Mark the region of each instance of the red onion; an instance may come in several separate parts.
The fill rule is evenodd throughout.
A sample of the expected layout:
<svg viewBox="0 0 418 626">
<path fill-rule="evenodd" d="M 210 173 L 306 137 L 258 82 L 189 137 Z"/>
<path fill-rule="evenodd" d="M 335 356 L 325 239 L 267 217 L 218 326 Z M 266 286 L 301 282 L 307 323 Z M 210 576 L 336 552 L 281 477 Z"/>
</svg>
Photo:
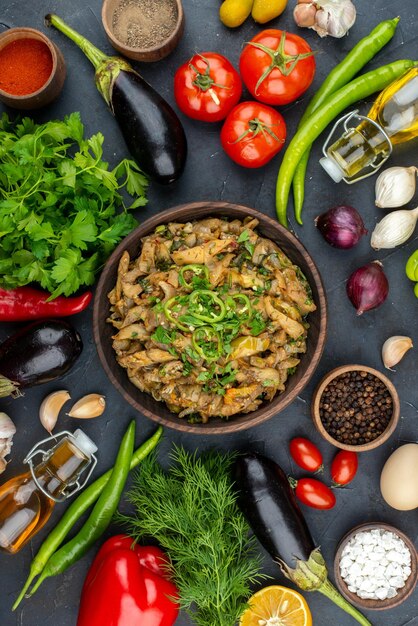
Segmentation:
<svg viewBox="0 0 418 626">
<path fill-rule="evenodd" d="M 349 249 L 356 245 L 364 234 L 367 234 L 362 218 L 356 209 L 350 206 L 337 206 L 318 216 L 315 221 L 317 227 L 324 238 L 331 246 L 342 249 Z"/>
<path fill-rule="evenodd" d="M 379 261 L 374 261 L 354 271 L 349 277 L 346 288 L 348 297 L 360 316 L 365 311 L 373 309 L 381 305 L 387 297 L 389 290 L 389 284 L 386 276 Z"/>
</svg>

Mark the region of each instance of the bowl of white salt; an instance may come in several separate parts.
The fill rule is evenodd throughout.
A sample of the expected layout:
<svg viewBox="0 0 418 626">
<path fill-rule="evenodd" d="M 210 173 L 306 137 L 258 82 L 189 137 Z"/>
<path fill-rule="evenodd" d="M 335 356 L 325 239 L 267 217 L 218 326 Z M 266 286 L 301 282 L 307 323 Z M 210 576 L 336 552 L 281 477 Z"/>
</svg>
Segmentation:
<svg viewBox="0 0 418 626">
<path fill-rule="evenodd" d="M 336 583 L 343 596 L 352 603 L 364 609 L 373 610 L 380 610 L 389 609 L 399 605 L 411 595 L 417 582 L 417 553 L 413 543 L 403 532 L 388 524 L 379 522 L 362 524 L 354 528 L 343 537 L 338 546 L 334 563 L 334 571 Z"/>
<path fill-rule="evenodd" d="M 151 62 L 160 60 L 168 55 L 177 45 L 183 33 L 184 25 L 184 13 L 181 0 L 104 0 L 102 7 L 102 22 L 108 38 L 112 46 L 126 57 L 139 61 Z"/>
</svg>

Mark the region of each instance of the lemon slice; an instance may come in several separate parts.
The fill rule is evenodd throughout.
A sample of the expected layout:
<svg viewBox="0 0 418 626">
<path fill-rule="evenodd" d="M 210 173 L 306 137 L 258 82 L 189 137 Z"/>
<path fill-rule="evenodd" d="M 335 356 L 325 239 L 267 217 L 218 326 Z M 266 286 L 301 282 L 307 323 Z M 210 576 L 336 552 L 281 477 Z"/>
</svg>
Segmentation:
<svg viewBox="0 0 418 626">
<path fill-rule="evenodd" d="M 249 601 L 249 608 L 244 611 L 240 621 L 240 626 L 312 626 L 312 617 L 307 603 L 303 596 L 294 590 L 281 586 L 270 586 L 262 589 L 253 595 Z"/>
</svg>

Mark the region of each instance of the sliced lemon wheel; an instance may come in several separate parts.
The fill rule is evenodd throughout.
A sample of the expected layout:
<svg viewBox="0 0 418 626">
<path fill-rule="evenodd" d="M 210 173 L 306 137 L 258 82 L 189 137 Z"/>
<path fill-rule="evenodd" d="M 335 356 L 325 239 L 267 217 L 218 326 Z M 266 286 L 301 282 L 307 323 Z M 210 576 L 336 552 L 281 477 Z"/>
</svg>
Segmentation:
<svg viewBox="0 0 418 626">
<path fill-rule="evenodd" d="M 281 586 L 270 586 L 262 589 L 253 595 L 249 601 L 249 608 L 244 611 L 240 621 L 240 626 L 312 626 L 312 617 L 307 603 L 303 596 L 292 589 Z"/>
</svg>

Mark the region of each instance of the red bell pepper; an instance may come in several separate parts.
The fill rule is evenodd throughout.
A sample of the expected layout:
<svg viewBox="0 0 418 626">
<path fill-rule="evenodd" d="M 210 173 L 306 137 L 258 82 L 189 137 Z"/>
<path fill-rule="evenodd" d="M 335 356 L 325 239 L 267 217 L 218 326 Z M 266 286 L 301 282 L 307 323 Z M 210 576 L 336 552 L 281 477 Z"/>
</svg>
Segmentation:
<svg viewBox="0 0 418 626">
<path fill-rule="evenodd" d="M 0 322 L 11 321 L 21 321 L 51 317 L 63 317 L 73 315 L 82 311 L 87 307 L 92 298 L 92 293 L 88 291 L 79 296 L 67 298 L 68 297 L 59 296 L 53 300 L 48 301 L 50 294 L 44 291 L 38 290 L 31 287 L 24 286 L 11 290 L 0 289 Z"/>
<path fill-rule="evenodd" d="M 178 592 L 175 586 L 169 579 L 167 556 L 158 547 L 133 545 L 132 538 L 122 535 L 117 535 L 104 543 L 94 560 L 84 583 L 78 617 L 77 626 L 172 626 L 179 613 Z"/>
</svg>

